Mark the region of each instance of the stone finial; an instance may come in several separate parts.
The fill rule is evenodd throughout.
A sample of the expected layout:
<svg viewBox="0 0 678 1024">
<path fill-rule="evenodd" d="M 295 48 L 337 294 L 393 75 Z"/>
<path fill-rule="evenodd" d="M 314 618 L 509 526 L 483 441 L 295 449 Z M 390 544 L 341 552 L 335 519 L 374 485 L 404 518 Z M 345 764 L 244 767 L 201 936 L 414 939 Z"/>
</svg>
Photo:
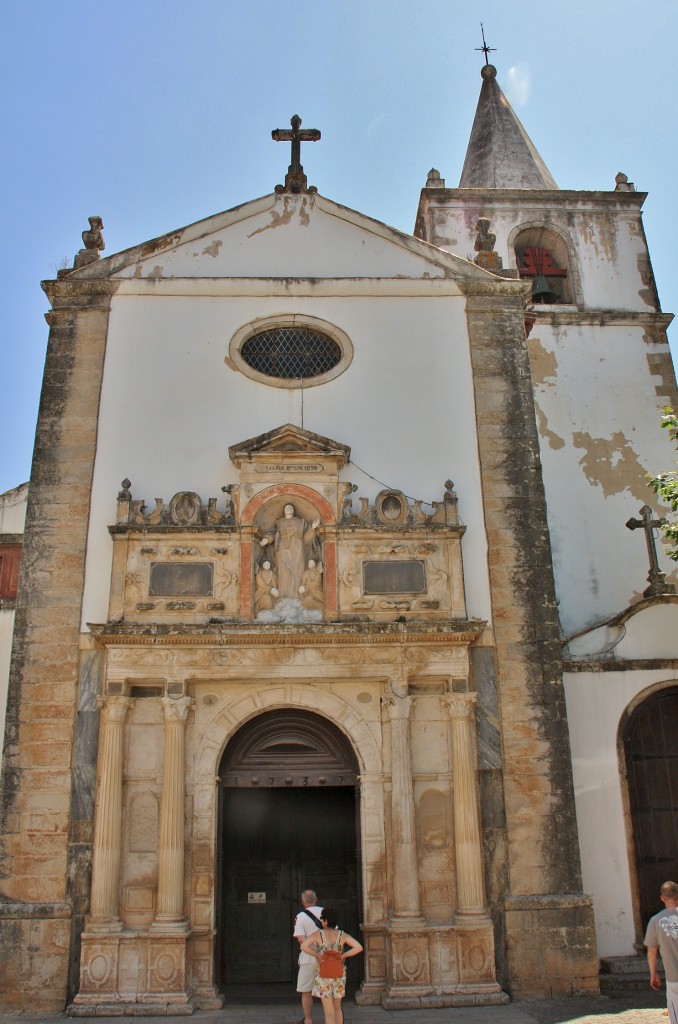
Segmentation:
<svg viewBox="0 0 678 1024">
<path fill-rule="evenodd" d="M 615 191 L 624 192 L 634 192 L 636 191 L 634 183 L 628 181 L 628 176 L 622 172 L 618 172 L 615 177 Z"/>
<path fill-rule="evenodd" d="M 445 188 L 445 179 L 441 177 L 440 173 L 436 168 L 431 168 L 428 174 L 425 188 Z"/>
<path fill-rule="evenodd" d="M 474 246 L 477 254 L 473 261 L 480 267 L 494 273 L 500 272 L 503 266 L 502 261 L 495 249 L 496 235 L 490 231 L 490 220 L 486 218 L 479 218 L 476 225 L 477 235 Z"/>
<path fill-rule="evenodd" d="M 98 260 L 100 251 L 105 250 L 105 244 L 102 233 L 104 226 L 101 216 L 92 216 L 88 218 L 90 226 L 89 230 L 82 231 L 82 236 L 84 247 L 76 255 L 74 261 L 74 269 L 80 268 Z"/>
</svg>

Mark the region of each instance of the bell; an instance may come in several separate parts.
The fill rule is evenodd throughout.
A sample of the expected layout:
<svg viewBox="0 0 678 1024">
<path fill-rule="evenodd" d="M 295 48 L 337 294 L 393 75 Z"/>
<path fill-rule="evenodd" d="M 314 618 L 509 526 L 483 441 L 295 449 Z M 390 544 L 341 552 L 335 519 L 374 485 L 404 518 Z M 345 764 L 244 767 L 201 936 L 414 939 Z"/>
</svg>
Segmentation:
<svg viewBox="0 0 678 1024">
<path fill-rule="evenodd" d="M 552 292 L 544 275 L 539 273 L 534 279 L 532 290 L 532 296 L 534 301 L 539 303 L 550 304 L 557 302 L 558 296 Z"/>
</svg>

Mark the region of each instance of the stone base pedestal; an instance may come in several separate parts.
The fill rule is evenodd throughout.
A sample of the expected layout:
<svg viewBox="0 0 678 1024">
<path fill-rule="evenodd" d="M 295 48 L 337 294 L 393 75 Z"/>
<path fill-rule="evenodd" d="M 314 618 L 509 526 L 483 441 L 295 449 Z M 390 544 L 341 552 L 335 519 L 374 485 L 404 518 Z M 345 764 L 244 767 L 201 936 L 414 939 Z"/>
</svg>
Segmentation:
<svg viewBox="0 0 678 1024">
<path fill-rule="evenodd" d="M 509 955 L 508 972 L 511 979 L 511 996 L 516 999 L 599 994 L 599 969 L 591 898 L 581 893 L 520 896 L 509 897 L 505 903 L 506 936 Z"/>
<path fill-rule="evenodd" d="M 84 932 L 82 936 L 80 990 L 68 1010 L 70 1016 L 113 1015 L 132 1011 L 134 1015 L 179 1015 L 193 1013 L 194 1003 L 186 989 L 186 945 L 189 934 L 187 929 L 184 933 L 137 932 L 125 931 L 107 935 L 100 933 Z"/>
<path fill-rule="evenodd" d="M 451 926 L 433 926 L 404 930 L 396 925 L 389 928 L 385 935 L 388 968 L 379 1001 L 385 1009 L 410 1009 L 452 1006 L 501 1005 L 508 1003 L 509 998 L 496 981 L 493 931 L 490 919 L 484 915 L 472 915 Z M 356 1001 L 363 1004 L 376 1002 L 377 985 L 366 982 Z"/>
</svg>

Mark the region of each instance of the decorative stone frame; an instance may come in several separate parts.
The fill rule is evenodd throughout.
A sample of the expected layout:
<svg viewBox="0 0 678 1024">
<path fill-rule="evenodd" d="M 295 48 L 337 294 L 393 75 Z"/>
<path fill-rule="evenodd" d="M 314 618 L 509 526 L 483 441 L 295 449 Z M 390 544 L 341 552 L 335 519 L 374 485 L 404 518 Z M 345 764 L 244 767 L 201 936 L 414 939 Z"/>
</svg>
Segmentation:
<svg viewBox="0 0 678 1024">
<path fill-rule="evenodd" d="M 260 383 L 279 388 L 298 389 L 300 378 L 278 378 L 269 376 L 254 369 L 246 363 L 241 354 L 241 350 L 246 341 L 255 335 L 274 328 L 297 326 L 317 331 L 331 338 L 339 347 L 342 353 L 339 361 L 335 367 L 323 374 L 303 379 L 304 388 L 319 386 L 326 383 L 343 373 L 353 360 L 353 345 L 348 335 L 335 325 L 316 317 L 303 314 L 278 314 L 253 320 L 242 326 L 233 336 L 229 344 L 229 354 L 225 360 L 246 376 Z"/>
</svg>

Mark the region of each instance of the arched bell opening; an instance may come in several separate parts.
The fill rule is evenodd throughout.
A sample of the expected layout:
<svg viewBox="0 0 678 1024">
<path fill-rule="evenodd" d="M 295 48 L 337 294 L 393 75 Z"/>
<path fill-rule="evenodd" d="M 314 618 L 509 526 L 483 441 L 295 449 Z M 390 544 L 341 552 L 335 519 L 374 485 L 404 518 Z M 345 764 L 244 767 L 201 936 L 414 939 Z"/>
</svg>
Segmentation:
<svg viewBox="0 0 678 1024">
<path fill-rule="evenodd" d="M 217 841 L 217 907 L 216 980 L 220 990 L 229 998 L 294 995 L 297 970 L 298 944 L 292 936 L 294 918 L 300 907 L 300 893 L 307 888 L 316 890 L 321 904 L 338 908 L 344 929 L 358 936 L 361 917 L 358 764 L 350 743 L 333 722 L 305 710 L 275 710 L 250 719 L 231 739 L 220 762 Z M 353 989 L 361 982 L 362 963 L 356 963 L 349 977 Z"/>
</svg>

